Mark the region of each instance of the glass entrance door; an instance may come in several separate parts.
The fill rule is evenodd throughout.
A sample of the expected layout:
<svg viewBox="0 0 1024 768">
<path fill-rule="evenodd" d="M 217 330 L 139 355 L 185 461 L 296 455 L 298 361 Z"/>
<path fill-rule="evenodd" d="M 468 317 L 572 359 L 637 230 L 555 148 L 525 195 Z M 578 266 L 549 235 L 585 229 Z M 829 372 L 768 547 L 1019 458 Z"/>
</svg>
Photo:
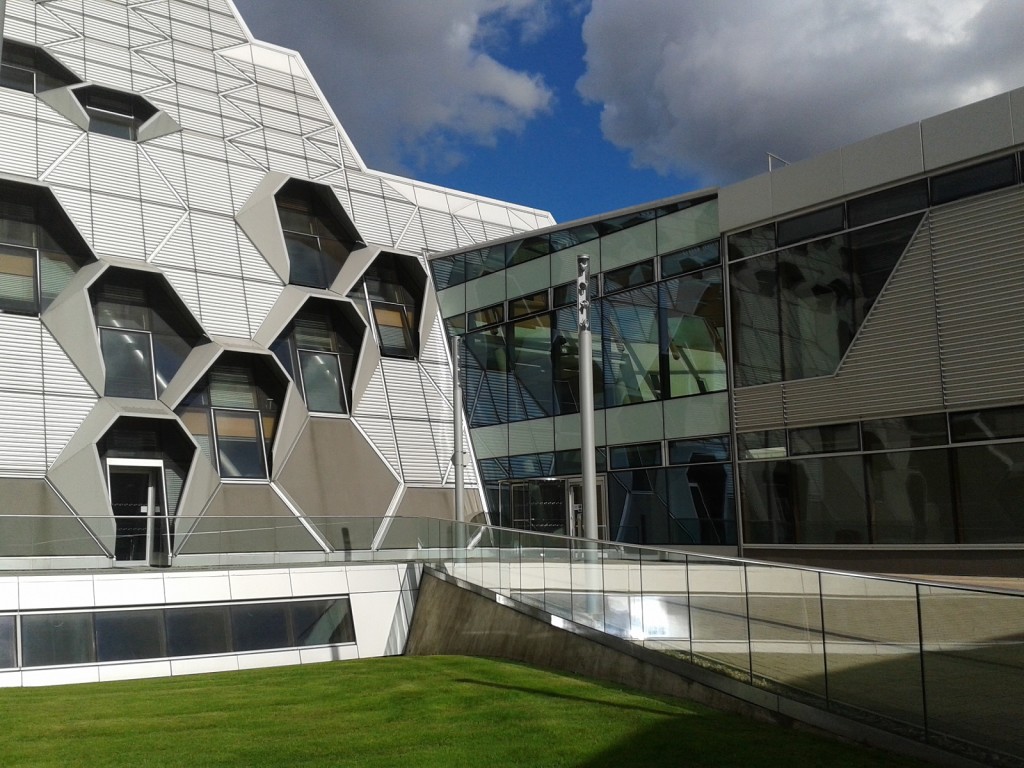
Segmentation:
<svg viewBox="0 0 1024 768">
<path fill-rule="evenodd" d="M 169 564 L 170 542 L 170 532 L 166 516 L 163 512 L 163 471 L 162 462 L 137 462 L 108 460 L 108 475 L 111 509 L 114 515 L 115 529 L 114 557 L 116 562 L 124 564 L 165 566 Z"/>
<path fill-rule="evenodd" d="M 567 506 L 569 531 L 569 536 L 583 536 L 584 532 L 583 501 L 583 486 L 581 478 L 572 478 L 567 481 Z M 598 538 L 604 540 L 608 538 L 607 517 L 604 478 L 600 475 L 597 479 L 597 490 L 596 494 L 598 510 Z"/>
</svg>

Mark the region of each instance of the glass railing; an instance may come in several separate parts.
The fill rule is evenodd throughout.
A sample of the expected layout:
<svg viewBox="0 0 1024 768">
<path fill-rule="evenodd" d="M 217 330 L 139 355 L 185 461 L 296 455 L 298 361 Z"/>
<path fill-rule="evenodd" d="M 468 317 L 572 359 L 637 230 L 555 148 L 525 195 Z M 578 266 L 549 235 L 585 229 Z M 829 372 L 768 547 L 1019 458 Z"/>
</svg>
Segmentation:
<svg viewBox="0 0 1024 768">
<path fill-rule="evenodd" d="M 427 518 L 331 517 L 219 517 L 177 518 L 167 527 L 146 527 L 144 518 L 0 515 L 0 569 L 158 565 L 176 567 L 400 561 L 428 563 L 458 578 L 569 621 L 705 667 L 738 680 L 939 745 L 976 746 L 980 755 L 997 753 L 1024 764 L 1024 729 L 1020 729 L 1020 692 L 1024 690 L 1024 593 L 943 585 L 604 542 Z M 167 544 L 154 543 L 155 531 L 166 530 Z"/>
</svg>

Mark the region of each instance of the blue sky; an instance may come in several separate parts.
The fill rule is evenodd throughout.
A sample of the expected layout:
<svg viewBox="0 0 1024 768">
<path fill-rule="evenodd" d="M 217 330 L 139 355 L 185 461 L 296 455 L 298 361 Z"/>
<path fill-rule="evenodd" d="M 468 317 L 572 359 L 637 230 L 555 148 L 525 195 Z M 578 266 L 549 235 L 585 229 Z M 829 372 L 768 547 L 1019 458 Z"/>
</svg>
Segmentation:
<svg viewBox="0 0 1024 768">
<path fill-rule="evenodd" d="M 1021 10 L 1014 0 L 633 0 L 234 0 L 256 38 L 299 50 L 366 163 L 372 168 L 546 210 L 563 222 L 743 178 L 767 170 L 767 152 L 795 161 L 1024 84 L 1024 46 L 1020 46 Z"/>
</svg>

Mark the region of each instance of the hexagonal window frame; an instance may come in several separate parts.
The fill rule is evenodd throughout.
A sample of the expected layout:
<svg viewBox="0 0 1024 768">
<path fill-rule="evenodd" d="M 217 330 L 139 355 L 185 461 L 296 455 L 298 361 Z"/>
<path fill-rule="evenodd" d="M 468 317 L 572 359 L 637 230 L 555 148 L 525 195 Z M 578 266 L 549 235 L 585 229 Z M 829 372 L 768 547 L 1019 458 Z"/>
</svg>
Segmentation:
<svg viewBox="0 0 1024 768">
<path fill-rule="evenodd" d="M 2 58 L 0 58 L 0 86 L 28 93 L 36 94 L 57 88 L 80 84 L 82 80 L 46 50 L 38 46 L 16 40 L 4 38 L 2 46 Z"/>
<path fill-rule="evenodd" d="M 427 274 L 420 260 L 414 256 L 393 251 L 381 250 L 365 270 L 350 294 L 351 298 L 365 301 L 374 325 L 374 329 L 382 357 L 414 360 L 419 358 L 421 347 L 419 326 L 423 316 L 428 279 Z"/>
</svg>

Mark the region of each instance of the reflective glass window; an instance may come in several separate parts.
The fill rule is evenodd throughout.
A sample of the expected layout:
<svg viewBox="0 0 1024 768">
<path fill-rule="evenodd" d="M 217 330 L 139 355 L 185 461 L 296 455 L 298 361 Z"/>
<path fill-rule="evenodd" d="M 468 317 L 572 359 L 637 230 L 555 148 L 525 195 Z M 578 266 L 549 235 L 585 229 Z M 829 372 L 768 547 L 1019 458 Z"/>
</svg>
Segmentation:
<svg viewBox="0 0 1024 768">
<path fill-rule="evenodd" d="M 93 622 L 93 615 L 89 613 L 63 613 L 42 615 L 26 614 L 21 617 L 22 664 L 26 667 L 89 663 L 96 662 Z"/>
<path fill-rule="evenodd" d="M 731 265 L 731 279 L 734 374 L 736 387 L 767 383 L 781 380 L 783 374 L 782 361 L 779 284 L 777 275 L 778 259 L 775 254 L 765 254 Z"/>
<path fill-rule="evenodd" d="M 561 309 L 554 313 L 555 325 L 551 347 L 551 362 L 553 373 L 554 396 L 558 414 L 578 413 L 579 409 L 579 342 L 578 319 L 575 307 Z M 602 371 L 602 345 L 600 304 L 594 304 L 592 308 L 591 324 L 592 332 L 592 376 L 594 384 L 594 398 L 595 408 L 604 408 L 604 385 Z"/>
<path fill-rule="evenodd" d="M 615 294 L 600 302 L 602 310 L 603 357 L 606 407 L 657 400 L 661 398 L 663 383 L 661 379 L 658 292 L 657 285 Z"/>
<path fill-rule="evenodd" d="M 1002 443 L 994 445 L 962 447 L 955 450 L 956 479 L 962 543 L 975 544 L 1018 543 L 1024 539 L 1024 516 L 1021 512 L 1021 501 L 1024 497 L 1024 443 Z"/>
<path fill-rule="evenodd" d="M 0 65 L 0 87 L 8 88 L 29 93 L 34 93 L 36 89 L 35 78 L 35 74 L 31 69 L 10 65 L 5 63 Z M 7 44 L 5 40 L 5 49 Z"/>
<path fill-rule="evenodd" d="M 732 467 L 729 463 L 706 463 L 665 469 L 670 504 L 668 508 L 673 522 L 669 529 L 675 537 L 670 543 L 688 543 L 704 545 L 730 545 L 736 543 L 736 527 Z"/>
<path fill-rule="evenodd" d="M 267 479 L 267 470 L 259 412 L 234 410 L 213 409 L 220 474 L 226 478 Z"/>
<path fill-rule="evenodd" d="M 341 598 L 330 600 L 308 601 L 290 604 L 290 608 L 294 637 L 294 645 L 299 646 L 308 646 L 325 644 L 350 643 L 356 640 L 349 598 Z"/>
<path fill-rule="evenodd" d="M 316 352 L 300 350 L 298 354 L 301 373 L 303 390 L 306 397 L 307 406 L 310 411 L 329 413 L 347 413 L 347 409 L 343 384 L 340 360 L 337 354 L 326 352 Z"/>
<path fill-rule="evenodd" d="M 508 457 L 509 474 L 514 478 L 528 478 L 549 476 L 554 473 L 553 468 L 554 458 L 552 453 L 535 453 Z"/>
<path fill-rule="evenodd" d="M 856 451 L 860 449 L 858 424 L 833 425 L 796 429 L 789 430 L 789 438 L 790 454 L 794 455 Z"/>
<path fill-rule="evenodd" d="M 900 449 L 939 445 L 946 445 L 948 440 L 946 415 L 942 413 L 862 421 L 863 447 L 865 451 Z"/>
<path fill-rule="evenodd" d="M 503 327 L 496 326 L 485 330 L 468 333 L 463 337 L 465 354 L 462 358 L 463 366 L 464 396 L 471 428 L 508 422 L 508 351 Z"/>
<path fill-rule="evenodd" d="M 721 271 L 714 269 L 663 282 L 659 287 L 662 321 L 663 397 L 674 397 L 726 390 L 727 383 L 725 339 L 725 318 Z"/>
<path fill-rule="evenodd" d="M 106 372 L 105 395 L 122 397 L 156 399 L 156 393 L 153 372 L 152 346 L 150 334 L 144 331 L 135 331 L 107 328 L 100 328 L 101 345 Z"/>
<path fill-rule="evenodd" d="M 268 604 L 256 604 L 236 605 L 230 607 L 233 649 L 237 652 L 254 651 L 275 648 L 285 648 L 293 645 L 289 630 L 289 614 L 288 605 L 283 603 L 272 603 Z"/>
<path fill-rule="evenodd" d="M 790 483 L 789 463 L 784 461 L 757 461 L 738 464 L 739 486 L 742 502 L 744 543 L 749 544 L 792 544 L 797 543 L 796 516 Z"/>
<path fill-rule="evenodd" d="M 669 514 L 667 478 L 666 469 L 638 469 L 626 471 L 612 472 L 607 473 L 608 508 L 611 539 L 617 542 L 641 544 L 676 543 L 688 541 L 689 537 L 685 527 Z"/>
<path fill-rule="evenodd" d="M 489 307 L 467 313 L 468 329 L 470 331 L 496 324 L 504 321 L 504 304 L 499 304 Z"/>
<path fill-rule="evenodd" d="M 604 273 L 604 293 L 609 293 L 650 283 L 654 281 L 654 262 L 649 260 Z"/>
<path fill-rule="evenodd" d="M 623 469 L 645 467 L 657 467 L 662 465 L 662 448 L 660 442 L 647 443 L 608 447 L 611 469 Z"/>
<path fill-rule="evenodd" d="M 1000 439 L 1024 437 L 1024 407 L 1012 407 L 955 413 L 950 415 L 950 425 L 952 441 L 961 442 Z"/>
<path fill-rule="evenodd" d="M 410 358 L 415 358 L 416 353 L 414 317 L 410 313 L 409 308 L 403 305 L 373 302 L 373 316 L 376 323 L 382 355 L 393 357 Z"/>
<path fill-rule="evenodd" d="M 137 611 L 104 611 L 95 613 L 95 624 L 97 647 L 97 661 L 103 662 L 166 657 L 164 618 L 164 610 L 139 610 Z"/>
<path fill-rule="evenodd" d="M 509 394 L 509 420 L 531 419 L 554 414 L 553 399 L 553 352 L 550 314 L 541 314 L 511 324 L 511 353 L 513 377 Z"/>
<path fill-rule="evenodd" d="M 9 668 L 17 667 L 17 648 L 16 625 L 16 618 L 11 615 L 6 616 L 0 616 L 0 669 Z"/>
<path fill-rule="evenodd" d="M 37 296 L 36 273 L 37 253 L 34 248 L 24 248 L 0 243 L 0 310 L 7 312 L 34 314 L 39 311 Z"/>
<path fill-rule="evenodd" d="M 942 449 L 870 454 L 864 457 L 869 481 L 870 508 L 873 544 L 931 544 L 954 543 L 956 535 L 954 523 L 949 451 Z"/>
<path fill-rule="evenodd" d="M 227 653 L 231 651 L 228 606 L 195 606 L 180 608 L 166 609 L 165 615 L 167 638 L 167 655 L 171 657 Z"/>
<path fill-rule="evenodd" d="M 841 204 L 777 222 L 777 242 L 780 247 L 839 231 L 844 228 L 844 206 Z"/>
<path fill-rule="evenodd" d="M 552 306 L 556 308 L 564 306 L 576 306 L 578 300 L 576 282 L 572 281 L 552 288 Z M 596 275 L 592 275 L 590 279 L 589 290 L 590 296 L 594 297 L 598 295 L 598 280 Z"/>
<path fill-rule="evenodd" d="M 511 266 L 533 260 L 550 252 L 550 245 L 549 236 L 545 234 L 529 237 L 523 240 L 510 242 L 506 245 L 508 253 L 507 264 Z"/>
<path fill-rule="evenodd" d="M 1011 155 L 932 177 L 931 182 L 931 201 L 933 205 L 945 203 L 973 195 L 1012 185 L 1017 182 L 1016 156 Z"/>
<path fill-rule="evenodd" d="M 666 254 L 661 257 L 661 277 L 665 278 L 715 265 L 720 261 L 719 248 L 719 242 L 715 240 L 707 243 Z"/>
<path fill-rule="evenodd" d="M 670 465 L 728 461 L 730 456 L 729 440 L 727 436 L 693 439 L 676 440 L 668 442 L 669 460 Z"/>
<path fill-rule="evenodd" d="M 284 235 L 290 266 L 289 282 L 293 284 L 325 288 L 328 284 L 327 276 L 321 253 L 320 241 L 317 236 L 295 232 L 285 230 Z"/>
<path fill-rule="evenodd" d="M 548 292 L 545 290 L 540 292 L 526 296 L 523 296 L 509 301 L 509 313 L 511 318 L 517 318 L 548 310 Z"/>
<path fill-rule="evenodd" d="M 850 232 L 848 236 L 849 260 L 853 281 L 855 318 L 858 329 L 877 299 L 918 227 L 922 215 L 915 215 Z"/>
<path fill-rule="evenodd" d="M 787 437 L 785 429 L 753 432 L 740 433 L 736 436 L 740 460 L 751 459 L 783 458 L 788 455 L 787 446 Z"/>
<path fill-rule="evenodd" d="M 926 179 L 919 180 L 850 200 L 847 204 L 847 214 L 850 227 L 856 227 L 899 216 L 908 213 L 922 210 L 928 207 L 928 185 Z"/>
<path fill-rule="evenodd" d="M 727 238 L 728 257 L 731 261 L 775 249 L 777 245 L 775 223 L 758 226 L 732 235 Z"/>
</svg>

